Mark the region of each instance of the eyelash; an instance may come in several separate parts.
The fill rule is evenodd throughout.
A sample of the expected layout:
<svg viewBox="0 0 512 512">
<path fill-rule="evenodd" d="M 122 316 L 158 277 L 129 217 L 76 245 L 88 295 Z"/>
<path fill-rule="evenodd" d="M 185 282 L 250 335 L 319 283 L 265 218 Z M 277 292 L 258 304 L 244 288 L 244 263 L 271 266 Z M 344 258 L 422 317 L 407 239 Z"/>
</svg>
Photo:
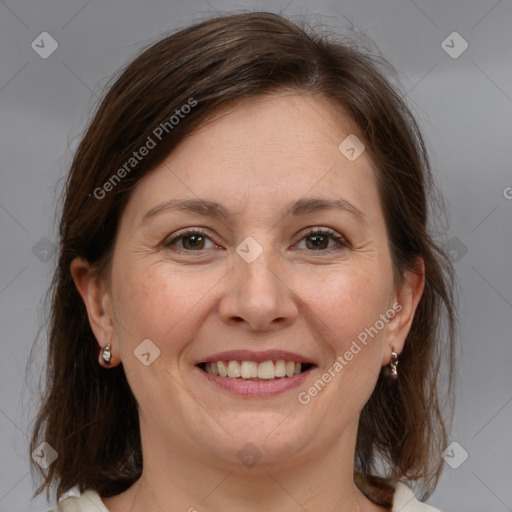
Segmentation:
<svg viewBox="0 0 512 512">
<path fill-rule="evenodd" d="M 306 238 L 317 235 L 323 235 L 332 238 L 336 243 L 338 247 L 332 247 L 328 249 L 322 249 L 317 251 L 313 250 L 307 252 L 316 252 L 323 253 L 350 248 L 350 245 L 346 238 L 329 228 L 318 228 L 314 227 L 312 228 L 308 228 L 302 235 L 301 241 Z M 205 231 L 199 228 L 191 228 L 179 233 L 170 240 L 163 243 L 163 247 L 177 252 L 200 253 L 206 249 L 202 249 L 195 251 L 182 248 L 172 248 L 172 247 L 176 241 L 195 235 L 199 235 L 211 240 L 211 238 L 207 235 Z"/>
</svg>

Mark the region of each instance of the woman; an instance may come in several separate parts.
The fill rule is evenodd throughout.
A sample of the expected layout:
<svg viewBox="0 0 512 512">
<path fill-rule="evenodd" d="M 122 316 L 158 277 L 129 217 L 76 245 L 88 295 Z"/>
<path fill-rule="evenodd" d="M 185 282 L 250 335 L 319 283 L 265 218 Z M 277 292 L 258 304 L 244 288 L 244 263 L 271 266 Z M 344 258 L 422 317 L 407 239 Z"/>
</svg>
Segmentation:
<svg viewBox="0 0 512 512">
<path fill-rule="evenodd" d="M 123 71 L 102 102 L 75 155 L 66 186 L 61 225 L 60 257 L 53 284 L 47 392 L 35 425 L 31 450 L 54 450 L 38 492 L 56 486 L 57 511 L 293 511 L 412 511 L 433 509 L 416 500 L 430 496 L 439 477 L 446 434 L 437 387 L 437 371 L 444 361 L 452 370 L 454 329 L 451 266 L 429 235 L 427 213 L 433 185 L 424 143 L 411 113 L 379 69 L 379 61 L 352 46 L 304 30 L 275 14 L 253 13 L 215 18 L 185 29 L 150 46 Z M 73 487 L 81 496 L 60 498 Z"/>
</svg>

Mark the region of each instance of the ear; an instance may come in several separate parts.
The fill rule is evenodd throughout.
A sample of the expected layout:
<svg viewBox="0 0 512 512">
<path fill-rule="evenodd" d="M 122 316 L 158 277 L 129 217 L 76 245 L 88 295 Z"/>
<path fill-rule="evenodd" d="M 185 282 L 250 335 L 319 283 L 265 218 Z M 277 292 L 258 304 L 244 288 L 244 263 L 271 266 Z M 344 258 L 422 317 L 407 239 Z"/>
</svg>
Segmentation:
<svg viewBox="0 0 512 512">
<path fill-rule="evenodd" d="M 82 258 L 76 256 L 73 260 L 70 266 L 70 271 L 76 287 L 81 296 L 86 308 L 90 325 L 92 330 L 101 349 L 104 349 L 109 342 L 111 345 L 111 351 L 112 355 L 110 364 L 107 365 L 102 359 L 100 350 L 99 360 L 99 364 L 104 367 L 109 368 L 116 366 L 120 363 L 119 354 L 119 350 L 115 336 L 114 322 L 114 318 L 110 295 L 106 283 L 95 275 L 89 262 Z"/>
<path fill-rule="evenodd" d="M 422 258 L 418 258 L 415 272 L 409 271 L 405 272 L 402 286 L 394 292 L 393 296 L 391 309 L 395 311 L 395 316 L 391 319 L 386 327 L 386 342 L 383 347 L 382 366 L 387 365 L 390 360 L 390 356 L 392 351 L 400 354 L 404 347 L 406 339 L 411 327 L 415 312 L 424 290 L 425 279 L 424 272 L 424 262 Z"/>
</svg>

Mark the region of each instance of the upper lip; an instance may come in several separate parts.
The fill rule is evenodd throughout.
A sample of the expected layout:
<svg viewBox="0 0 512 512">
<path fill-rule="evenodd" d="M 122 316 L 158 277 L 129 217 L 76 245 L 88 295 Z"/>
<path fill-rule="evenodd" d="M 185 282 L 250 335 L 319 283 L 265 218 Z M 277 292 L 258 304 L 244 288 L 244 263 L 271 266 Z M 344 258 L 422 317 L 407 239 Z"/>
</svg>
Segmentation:
<svg viewBox="0 0 512 512">
<path fill-rule="evenodd" d="M 274 361 L 282 360 L 314 364 L 310 359 L 302 355 L 288 351 L 280 350 L 266 350 L 262 351 L 240 350 L 234 350 L 230 351 L 225 351 L 210 355 L 197 361 L 196 364 L 219 361 L 228 361 L 232 360 L 239 361 L 246 361 L 263 362 L 271 360 Z"/>
</svg>

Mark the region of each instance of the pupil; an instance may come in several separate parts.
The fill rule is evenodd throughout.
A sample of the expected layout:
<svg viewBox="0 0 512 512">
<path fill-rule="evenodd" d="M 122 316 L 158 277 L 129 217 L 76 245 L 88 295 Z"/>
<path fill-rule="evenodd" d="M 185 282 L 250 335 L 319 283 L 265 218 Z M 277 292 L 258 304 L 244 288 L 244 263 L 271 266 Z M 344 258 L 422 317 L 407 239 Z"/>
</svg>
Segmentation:
<svg viewBox="0 0 512 512">
<path fill-rule="evenodd" d="M 326 238 L 324 235 L 313 235 L 308 238 L 312 241 L 313 241 L 313 245 L 315 248 L 322 247 L 320 246 L 324 247 Z"/>
<path fill-rule="evenodd" d="M 197 248 L 201 243 L 202 235 L 191 235 L 187 237 L 186 238 L 186 244 L 192 247 L 196 247 Z M 191 242 L 192 239 L 192 244 Z M 195 239 L 195 243 L 194 241 Z"/>
</svg>

